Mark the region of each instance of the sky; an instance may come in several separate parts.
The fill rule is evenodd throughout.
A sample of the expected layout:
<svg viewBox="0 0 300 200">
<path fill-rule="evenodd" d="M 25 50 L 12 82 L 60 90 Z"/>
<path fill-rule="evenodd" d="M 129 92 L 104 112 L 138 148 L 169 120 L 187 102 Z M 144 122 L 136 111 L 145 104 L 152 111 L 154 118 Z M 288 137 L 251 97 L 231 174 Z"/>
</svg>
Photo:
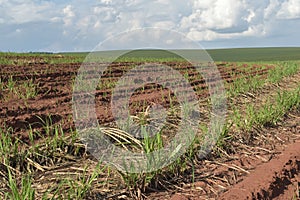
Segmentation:
<svg viewBox="0 0 300 200">
<path fill-rule="evenodd" d="M 257 1 L 251 0 L 93 0 L 67 0 L 63 1 L 55 0 L 0 0 L 0 51 L 20 52 L 37 51 L 57 52 L 74 51 L 91 51 L 99 43 L 120 33 L 146 27 L 153 27 L 174 30 L 195 41 L 205 48 L 265 47 L 294 46 L 300 46 L 300 0 L 261 0 Z"/>
</svg>

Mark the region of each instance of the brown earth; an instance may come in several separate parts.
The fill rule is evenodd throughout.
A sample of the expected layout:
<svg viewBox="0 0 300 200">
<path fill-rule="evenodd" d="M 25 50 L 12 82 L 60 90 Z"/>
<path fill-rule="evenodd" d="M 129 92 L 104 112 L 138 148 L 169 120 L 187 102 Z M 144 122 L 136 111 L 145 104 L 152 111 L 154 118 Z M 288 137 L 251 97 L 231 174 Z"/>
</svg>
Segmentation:
<svg viewBox="0 0 300 200">
<path fill-rule="evenodd" d="M 149 191 L 145 193 L 147 199 L 171 199 L 175 200 L 196 199 L 291 199 L 299 197 L 299 189 L 300 151 L 299 147 L 300 129 L 300 111 L 297 110 L 286 115 L 282 123 L 274 127 L 267 127 L 254 133 L 258 139 L 250 146 L 241 144 L 233 143 L 233 148 L 230 155 L 223 153 L 228 156 L 215 159 L 208 157 L 204 160 L 195 161 L 194 181 L 191 185 L 192 175 L 191 171 L 187 171 L 184 178 L 171 180 L 166 184 L 165 188 L 161 187 L 161 191 L 149 186 Z M 7 89 L 0 94 L 0 126 L 12 127 L 14 136 L 28 143 L 28 129 L 42 130 L 43 122 L 50 120 L 52 124 L 62 124 L 66 133 L 70 133 L 70 128 L 75 128 L 72 119 L 72 83 L 81 64 L 76 63 L 64 64 L 48 64 L 41 61 L 28 63 L 24 66 L 6 65 L 1 66 L 0 76 L 2 81 L 7 82 L 10 75 L 20 84 L 31 78 L 38 87 L 36 97 L 26 100 L 21 99 L 15 94 L 10 95 Z M 145 109 L 136 105 L 140 102 L 146 101 L 148 105 L 154 102 L 169 107 L 171 102 L 167 99 L 162 100 L 162 95 L 167 97 L 171 91 L 155 85 L 148 85 L 143 89 L 137 90 L 131 98 L 130 103 L 131 113 L 134 114 Z M 265 70 L 258 66 L 238 66 L 234 64 L 222 63 L 217 65 L 222 77 L 228 84 L 244 74 L 249 77 L 257 75 L 264 78 L 273 66 L 266 66 Z M 114 120 L 110 109 L 111 89 L 100 89 L 96 91 L 96 107 L 98 120 L 102 124 L 110 123 Z M 205 81 L 201 79 L 192 67 L 185 63 L 162 63 L 173 67 L 184 74 L 187 70 L 191 84 L 197 92 L 198 97 L 204 99 L 208 96 Z M 102 81 L 117 81 L 132 65 L 142 63 L 115 63 L 103 77 Z M 269 89 L 262 92 L 268 93 Z M 245 68 L 250 68 L 246 72 Z M 198 88 L 203 88 L 199 92 Z"/>
<path fill-rule="evenodd" d="M 300 180 L 300 109 L 290 113 L 282 120 L 284 123 L 274 127 L 268 127 L 263 130 L 264 134 L 264 140 L 268 141 L 269 145 L 262 145 L 244 146 L 237 152 L 222 158 L 215 158 L 211 160 L 208 158 L 196 164 L 196 168 L 194 173 L 195 179 L 193 183 L 181 181 L 176 184 L 176 187 L 172 187 L 168 190 L 163 192 L 153 193 L 149 194 L 149 199 L 159 199 L 184 200 L 188 199 L 192 200 L 205 199 L 224 199 L 228 200 L 235 199 L 239 200 L 250 199 L 278 199 L 291 200 L 300 198 L 300 192 L 299 188 Z M 186 175 L 188 178 L 190 175 Z"/>
<path fill-rule="evenodd" d="M 1 105 L 0 110 L 0 123 L 13 128 L 17 137 L 25 141 L 28 139 L 28 128 L 38 129 L 42 127 L 44 122 L 48 120 L 55 124 L 63 122 L 63 127 L 64 131 L 68 132 L 69 128 L 74 127 L 72 119 L 72 94 L 73 90 L 72 85 L 81 63 L 57 64 L 48 64 L 36 62 L 25 66 L 5 65 L 1 66 L 0 76 L 5 85 L 10 76 L 20 84 L 31 79 L 37 86 L 37 95 L 33 98 L 25 100 L 19 98 L 14 94 L 9 96 L 9 92 L 7 89 L 2 92 L 0 100 Z M 148 85 L 142 90 L 141 88 L 135 91 L 130 100 L 130 107 L 132 115 L 133 114 L 146 108 L 138 104 L 146 101 L 148 106 L 152 103 L 159 103 L 169 108 L 170 102 L 168 98 L 170 91 L 165 88 Z M 268 66 L 264 69 L 258 69 L 252 66 L 246 66 L 250 69 L 245 73 L 245 66 L 238 66 L 221 63 L 218 67 L 222 78 L 227 82 L 231 82 L 235 79 L 242 75 L 246 75 L 249 77 L 260 74 L 262 79 L 273 66 Z M 95 95 L 96 99 L 96 108 L 98 120 L 102 124 L 112 122 L 114 119 L 110 109 L 111 89 L 102 89 L 96 91 Z M 208 96 L 207 87 L 204 80 L 197 74 L 189 64 L 183 63 L 171 63 L 162 63 L 173 67 L 183 73 L 188 72 L 191 84 L 200 98 L 205 98 Z M 133 66 L 141 63 L 114 63 L 109 68 L 101 81 L 115 81 Z M 202 88 L 201 92 L 198 88 Z"/>
<path fill-rule="evenodd" d="M 289 199 L 296 198 L 296 195 L 299 195 L 299 187 L 300 179 L 299 175 L 300 169 L 300 141 L 295 141 L 295 143 L 290 144 L 278 157 L 274 158 L 269 162 L 259 166 L 242 181 L 231 188 L 228 191 L 221 195 L 219 199 L 261 199 Z"/>
</svg>

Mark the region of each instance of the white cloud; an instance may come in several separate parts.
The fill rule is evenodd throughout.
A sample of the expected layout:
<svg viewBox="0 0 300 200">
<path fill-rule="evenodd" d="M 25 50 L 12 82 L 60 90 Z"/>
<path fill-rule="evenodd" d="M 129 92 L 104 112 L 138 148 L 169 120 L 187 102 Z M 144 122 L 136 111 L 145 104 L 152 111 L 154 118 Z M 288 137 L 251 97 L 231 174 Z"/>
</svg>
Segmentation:
<svg viewBox="0 0 300 200">
<path fill-rule="evenodd" d="M 280 6 L 280 2 L 277 0 L 270 0 L 270 2 L 268 6 L 264 9 L 264 19 L 268 19 L 273 18 L 275 14 L 278 10 Z"/>
<path fill-rule="evenodd" d="M 113 8 L 111 7 L 102 7 L 96 6 L 98 7 L 94 7 L 93 10 L 94 13 L 100 21 L 105 23 L 106 22 L 116 22 L 118 19 L 119 12 Z"/>
<path fill-rule="evenodd" d="M 199 0 L 194 3 L 193 7 L 193 11 L 191 15 L 182 19 L 182 27 L 188 27 L 190 26 L 201 30 L 210 29 L 218 29 L 229 28 L 238 25 L 243 15 L 248 15 L 244 12 L 244 6 L 241 1 L 231 0 L 207 0 L 203 1 Z"/>
<path fill-rule="evenodd" d="M 125 49 L 153 48 L 166 49 L 174 49 L 193 48 L 200 47 L 195 42 L 187 39 L 185 35 L 177 32 L 164 29 L 154 28 L 141 28 L 121 33 L 115 37 L 111 37 L 95 49 L 100 51 L 107 50 L 115 50 L 120 48 Z"/>
<path fill-rule="evenodd" d="M 244 18 L 249 24 L 253 19 L 254 19 L 256 15 L 254 11 L 250 9 L 246 10 L 249 12 L 249 15 Z"/>
<path fill-rule="evenodd" d="M 212 41 L 218 39 L 218 40 L 223 39 L 228 39 L 242 37 L 249 37 L 257 35 L 262 35 L 262 36 L 266 34 L 266 32 L 263 26 L 262 25 L 259 25 L 255 26 L 249 26 L 247 30 L 240 32 L 227 33 L 225 34 L 219 33 L 211 30 L 199 31 L 195 30 L 191 30 L 187 35 L 190 39 L 198 41 Z"/>
<path fill-rule="evenodd" d="M 72 25 L 74 17 L 75 17 L 75 14 L 73 10 L 72 5 L 67 5 L 63 10 L 64 18 L 63 20 L 65 25 L 68 26 Z"/>
<path fill-rule="evenodd" d="M 49 27 L 56 35 L 44 34 L 54 43 L 43 48 L 46 49 L 57 48 L 76 49 L 92 49 L 95 45 L 109 37 L 125 31 L 145 27 L 157 27 L 165 29 L 170 29 L 184 33 L 189 37 L 201 42 L 208 41 L 228 41 L 237 39 L 262 38 L 271 37 L 274 35 L 282 35 L 288 38 L 288 30 L 280 27 L 284 27 L 284 24 L 294 25 L 299 25 L 300 11 L 300 0 L 263 0 L 259 1 L 247 0 L 152 0 L 100 0 L 96 1 L 88 0 L 67 0 L 63 2 L 56 0 L 39 1 L 25 0 L 0 0 L 0 22 L 2 33 L 8 34 L 8 30 L 15 33 L 18 29 L 22 31 L 15 35 L 20 36 L 31 33 L 26 32 L 26 27 L 36 24 L 49 24 L 43 27 L 45 33 L 45 27 Z M 32 35 L 37 34 L 32 31 Z"/>
<path fill-rule="evenodd" d="M 188 36 L 194 39 L 199 40 L 209 41 L 222 38 L 226 38 L 235 37 L 241 35 L 246 34 L 250 26 L 256 15 L 256 14 L 246 1 L 226 0 L 198 0 L 194 2 L 192 12 L 191 14 L 182 18 L 180 25 L 181 30 L 188 32 Z"/>
<path fill-rule="evenodd" d="M 283 2 L 280 9 L 277 13 L 277 17 L 283 19 L 293 19 L 300 18 L 300 0 L 289 0 L 284 2 Z"/>
<path fill-rule="evenodd" d="M 66 16 L 67 17 L 71 18 L 75 16 L 75 15 L 72 9 L 72 5 L 67 5 L 63 10 L 63 12 Z"/>
<path fill-rule="evenodd" d="M 191 30 L 187 35 L 187 37 L 191 39 L 196 41 L 203 40 L 209 41 L 213 40 L 217 38 L 219 34 L 218 34 L 215 32 L 210 30 L 200 31 L 195 30 Z"/>
<path fill-rule="evenodd" d="M 104 4 L 108 5 L 112 3 L 114 1 L 110 0 L 100 0 L 101 3 Z"/>
<path fill-rule="evenodd" d="M 275 34 L 275 30 L 278 31 L 277 24 L 278 18 L 283 19 L 294 19 L 300 17 L 300 0 L 263 0 L 259 2 L 250 0 L 198 0 L 193 3 L 192 11 L 189 15 L 183 16 L 180 25 L 180 30 L 187 33 L 188 36 L 199 41 L 207 41 L 220 40 L 224 39 L 228 40 L 236 38 L 263 37 L 269 36 L 270 37 Z M 282 33 L 287 30 L 282 29 Z"/>
<path fill-rule="evenodd" d="M 158 28 L 167 29 L 173 29 L 176 25 L 174 22 L 170 21 L 160 21 L 155 23 L 154 22 L 153 26 Z"/>
<path fill-rule="evenodd" d="M 0 11 L 2 20 L 0 20 L 7 24 L 14 23 L 18 23 L 18 24 L 31 22 L 34 21 L 41 21 L 46 20 L 50 17 L 55 15 L 56 11 L 55 10 L 55 6 L 53 3 L 46 1 L 37 2 L 28 0 L 18 1 L 13 0 L 11 1 L 3 1 L 1 2 Z"/>
</svg>

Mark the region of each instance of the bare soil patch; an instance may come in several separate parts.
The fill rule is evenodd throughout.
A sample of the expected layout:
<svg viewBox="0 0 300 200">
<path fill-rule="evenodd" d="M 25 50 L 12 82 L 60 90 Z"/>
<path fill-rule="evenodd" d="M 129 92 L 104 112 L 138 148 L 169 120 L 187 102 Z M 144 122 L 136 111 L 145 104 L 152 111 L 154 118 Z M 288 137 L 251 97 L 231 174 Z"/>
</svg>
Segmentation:
<svg viewBox="0 0 300 200">
<path fill-rule="evenodd" d="M 195 158 L 184 171 L 178 170 L 177 174 L 164 174 L 148 185 L 143 194 L 135 195 L 139 198 L 150 199 L 171 199 L 175 200 L 184 199 L 269 199 L 273 198 L 284 199 L 299 198 L 300 136 L 300 109 L 289 112 L 276 126 L 263 127 L 247 134 L 251 139 L 251 143 L 246 143 L 243 139 L 230 141 L 230 149 L 223 150 L 217 148 L 204 159 Z M 37 96 L 27 99 L 20 99 L 17 94 L 9 92 L 6 88 L 0 95 L 0 126 L 13 127 L 13 137 L 26 143 L 30 144 L 28 133 L 30 129 L 40 130 L 42 134 L 46 134 L 43 128 L 46 122 L 53 125 L 60 124 L 65 133 L 70 134 L 74 126 L 72 115 L 72 101 L 73 83 L 80 65 L 79 63 L 59 64 L 49 64 L 40 59 L 38 59 L 23 66 L 9 65 L 1 65 L 0 78 L 6 84 L 11 76 L 19 84 L 31 79 L 37 87 Z M 76 156 L 62 157 L 54 155 L 55 159 L 37 165 L 33 161 L 31 165 L 34 170 L 34 186 L 39 196 L 59 182 L 62 176 L 73 178 L 84 172 L 83 165 L 88 164 L 92 169 L 98 162 L 86 152 L 79 152 Z M 134 66 L 142 63 L 113 63 L 101 79 L 103 87 L 95 90 L 97 118 L 100 124 L 108 124 L 114 121 L 110 107 L 113 85 L 105 85 L 118 81 L 123 74 Z M 170 108 L 172 102 L 176 107 L 176 99 L 170 90 L 154 84 L 150 84 L 142 88 L 137 89 L 130 99 L 130 113 L 135 115 L 144 110 L 142 103 L 149 105 L 156 103 Z M 141 192 L 124 189 L 124 183 L 113 183 L 113 175 L 101 177 L 88 196 L 89 199 L 131 199 L 129 193 L 137 193 Z M 250 78 L 257 75 L 262 79 L 266 78 L 268 71 L 275 67 L 267 64 L 264 68 L 260 66 L 239 65 L 232 63 L 219 63 L 218 68 L 224 81 L 230 83 L 242 76 Z M 207 101 L 208 95 L 207 85 L 201 76 L 188 63 L 167 62 L 161 63 L 175 68 L 183 74 L 188 74 L 188 78 L 201 101 Z M 259 105 L 265 102 L 261 96 L 275 94 L 278 87 L 290 87 L 286 85 L 292 81 L 294 86 L 298 84 L 299 74 L 288 78 L 280 84 L 267 86 L 253 94 L 245 94 L 233 100 L 237 106 L 242 107 L 247 104 L 255 102 Z M 105 188 L 97 183 L 102 181 L 112 182 Z M 74 151 L 73 147 L 66 146 L 62 151 Z M 204 121 L 209 120 L 208 113 L 204 113 Z M 78 143 L 80 151 L 84 151 L 82 145 Z M 35 142 L 39 142 L 40 137 L 36 136 Z M 0 169 L 3 177 L 7 173 Z M 206 104 L 203 108 L 203 112 L 206 112 Z M 170 95 L 174 101 L 170 102 Z"/>
<path fill-rule="evenodd" d="M 57 64 L 37 63 L 39 62 L 25 66 L 5 65 L 1 66 L 0 76 L 5 84 L 11 76 L 17 85 L 28 80 L 32 79 L 37 88 L 37 96 L 26 100 L 18 98 L 16 94 L 7 98 L 8 91 L 4 90 L 0 101 L 1 105 L 0 110 L 0 124 L 4 123 L 8 126 L 13 128 L 17 137 L 25 141 L 28 139 L 27 130 L 31 128 L 39 128 L 47 118 L 54 124 L 63 122 L 64 130 L 67 132 L 70 127 L 74 128 L 72 120 L 72 101 L 73 83 L 81 63 Z M 171 91 L 158 86 L 149 85 L 144 88 L 137 89 L 130 100 L 130 108 L 132 114 L 142 111 L 145 107 L 139 105 L 145 102 L 147 106 L 153 103 L 161 104 L 167 107 L 171 105 L 168 98 Z M 241 75 L 250 77 L 256 75 L 260 75 L 262 79 L 273 66 L 266 66 L 265 69 L 258 69 L 252 66 L 238 66 L 233 64 L 221 63 L 218 66 L 221 76 L 226 82 L 231 82 Z M 110 101 L 112 93 L 112 88 L 103 88 L 95 90 L 97 115 L 100 124 L 110 123 L 114 120 L 110 108 Z M 204 79 L 196 73 L 192 66 L 186 63 L 169 62 L 164 64 L 173 67 L 183 73 L 188 73 L 190 82 L 200 99 L 208 98 L 208 91 Z M 110 82 L 115 82 L 125 73 L 134 66 L 143 63 L 115 63 L 111 64 L 108 71 L 103 76 L 101 81 Z M 245 72 L 246 67 L 250 68 Z M 162 96 L 166 97 L 163 100 Z M 172 102 L 176 104 L 176 101 Z"/>
</svg>

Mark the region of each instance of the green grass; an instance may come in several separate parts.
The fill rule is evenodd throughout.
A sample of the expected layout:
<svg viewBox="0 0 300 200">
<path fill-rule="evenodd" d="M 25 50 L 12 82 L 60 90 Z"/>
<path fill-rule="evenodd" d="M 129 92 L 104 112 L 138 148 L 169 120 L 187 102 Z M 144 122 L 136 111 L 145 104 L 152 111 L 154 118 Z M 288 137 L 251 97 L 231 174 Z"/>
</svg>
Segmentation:
<svg viewBox="0 0 300 200">
<path fill-rule="evenodd" d="M 8 101 L 12 96 L 16 96 L 19 99 L 26 100 L 36 97 L 38 93 L 38 83 L 34 83 L 34 80 L 32 79 L 28 79 L 21 82 L 17 80 L 12 76 L 9 76 L 9 77 L 6 82 L 2 81 L 1 77 L 0 80 L 0 87 L 1 91 L 7 91 L 6 94 L 1 97 L 2 98 L 6 101 Z"/>
<path fill-rule="evenodd" d="M 63 180 L 59 188 L 63 187 L 67 187 L 68 188 L 66 193 L 55 193 L 58 195 L 52 196 L 52 199 L 62 198 L 65 199 L 73 199 L 80 200 L 85 198 L 86 196 L 90 191 L 94 182 L 97 181 L 98 176 L 102 173 L 106 166 L 102 167 L 98 164 L 95 168 L 92 173 L 88 172 L 87 168 L 89 167 L 87 166 L 83 169 L 83 173 L 78 175 L 77 176 L 76 178 L 72 178 Z M 99 182 L 98 182 L 98 184 L 103 184 Z M 56 190 L 59 191 L 59 189 Z"/>
<path fill-rule="evenodd" d="M 206 50 L 207 52 L 214 61 L 238 62 L 269 61 L 277 61 L 296 60 L 300 60 L 300 47 L 271 47 L 269 48 L 243 48 L 221 49 L 210 49 Z M 184 61 L 181 57 L 169 51 L 163 50 L 136 50 L 129 52 L 120 50 L 118 51 L 107 51 L 99 53 L 103 58 L 113 58 L 117 55 L 122 55 L 117 61 L 122 62 L 157 61 Z M 54 53 L 56 54 L 48 53 L 10 53 L 0 52 L 0 64 L 13 64 L 14 59 L 10 59 L 16 56 L 34 57 L 38 57 L 43 58 L 46 63 L 52 64 L 76 62 L 83 62 L 85 58 L 88 54 L 88 52 L 72 52 Z M 198 58 L 199 55 L 205 55 L 202 50 L 176 50 L 176 52 L 183 52 L 193 58 Z"/>
<path fill-rule="evenodd" d="M 207 52 L 214 61 L 239 62 L 264 61 L 277 61 L 296 60 L 300 60 L 300 47 L 275 47 L 273 48 L 244 48 L 222 49 L 210 49 L 206 50 Z M 113 57 L 116 55 L 122 55 L 119 61 L 145 61 L 149 60 L 172 61 L 180 61 L 185 60 L 177 55 L 169 51 L 165 50 L 136 50 L 126 53 L 126 51 L 113 51 L 101 52 L 102 57 Z M 189 55 L 189 57 L 198 59 L 198 55 L 203 55 L 207 54 L 200 50 L 174 50 L 179 53 L 182 52 Z M 82 53 L 78 55 L 85 55 Z"/>
<path fill-rule="evenodd" d="M 300 60 L 300 47 L 274 47 L 270 48 L 244 48 L 222 49 L 217 49 L 207 50 L 207 51 L 213 59 L 215 61 L 237 62 L 237 61 L 241 62 L 258 61 L 277 61 L 296 60 Z"/>
<path fill-rule="evenodd" d="M 47 133 L 44 137 L 40 132 L 30 129 L 32 135 L 38 135 L 43 142 L 27 144 L 17 139 L 12 136 L 14 131 L 12 128 L 4 126 L 2 129 L 0 126 L 0 163 L 7 167 L 7 185 L 9 189 L 5 194 L 5 199 L 12 199 L 21 200 L 26 199 L 30 200 L 36 199 L 35 194 L 35 190 L 32 186 L 32 179 L 31 175 L 35 168 L 43 171 L 43 168 L 53 164 L 56 162 L 62 162 L 58 160 L 67 160 L 72 157 L 77 158 L 84 157 L 81 152 L 84 147 L 82 144 L 78 143 L 78 137 L 76 132 L 74 132 L 69 136 L 65 136 L 64 131 L 61 125 L 56 125 L 52 124 L 51 120 L 40 122 L 44 124 L 43 131 Z M 63 180 L 63 186 L 67 188 L 63 193 L 71 198 L 68 199 L 82 199 L 89 191 L 93 182 L 96 180 L 98 175 L 101 174 L 104 168 L 98 165 L 91 174 L 86 171 L 75 179 L 67 179 Z M 60 186 L 54 190 L 58 191 L 50 194 L 56 193 L 60 190 Z M 45 196 L 41 199 L 50 199 Z M 61 197 L 58 193 L 59 197 L 64 199 L 66 196 Z M 0 192 L 3 191 L 1 188 Z M 21 175 L 17 173 L 22 173 Z"/>
<path fill-rule="evenodd" d="M 51 64 L 72 63 L 82 63 L 87 53 L 79 54 L 74 53 L 68 54 L 62 54 L 42 53 L 24 53 L 4 52 L 0 52 L 0 65 L 10 65 L 21 66 L 35 64 L 35 61 L 38 65 L 38 63 Z"/>
<path fill-rule="evenodd" d="M 264 105 L 262 105 L 259 109 L 251 104 L 246 106 L 246 113 L 242 116 L 238 110 L 234 110 L 234 114 L 232 117 L 234 122 L 240 129 L 248 131 L 252 130 L 254 126 L 263 126 L 274 125 L 289 111 L 294 108 L 300 108 L 300 86 L 292 91 L 281 91 L 279 90 L 274 103 L 270 98 Z"/>
<path fill-rule="evenodd" d="M 26 175 L 21 178 L 21 189 L 19 188 L 17 183 L 16 181 L 16 177 L 13 177 L 13 176 L 10 169 L 8 167 L 8 176 L 10 192 L 6 194 L 5 199 L 22 200 L 26 199 L 27 200 L 34 200 L 35 198 L 35 191 L 32 187 L 31 178 L 27 175 L 26 177 Z"/>
<path fill-rule="evenodd" d="M 242 93 L 246 93 L 251 91 L 255 91 L 260 88 L 261 88 L 267 83 L 272 83 L 274 84 L 280 82 L 284 77 L 291 76 L 299 72 L 300 70 L 300 66 L 297 62 L 293 61 L 286 61 L 282 62 L 274 62 L 275 68 L 271 70 L 268 71 L 267 78 L 262 78 L 261 75 L 256 75 L 252 77 L 250 77 L 247 75 L 241 77 L 236 80 L 232 83 L 228 83 L 228 88 L 229 88 L 227 92 L 230 97 L 234 97 Z M 260 66 L 263 67 L 263 65 Z"/>
<path fill-rule="evenodd" d="M 37 166 L 42 165 L 46 166 L 58 162 L 62 162 L 68 158 L 76 159 L 85 157 L 85 146 L 78 141 L 78 136 L 76 132 L 71 130 L 71 137 L 66 137 L 62 124 L 53 124 L 50 116 L 44 119 L 40 118 L 42 129 L 40 132 L 30 128 L 29 133 L 30 144 L 26 144 L 19 140 L 12 137 L 13 133 L 13 129 L 9 127 L 0 127 L 0 163 L 3 163 L 8 169 L 8 186 L 9 190 L 6 194 L 5 198 L 10 199 L 32 199 L 37 198 L 35 189 L 32 188 L 32 174 L 34 167 L 28 163 L 28 159 L 32 160 Z M 259 127 L 263 126 L 274 125 L 281 120 L 285 113 L 300 106 L 300 87 L 290 91 L 278 91 L 276 98 L 268 100 L 266 104 L 256 107 L 250 104 L 246 108 L 246 114 L 240 114 L 243 112 L 237 108 L 233 108 L 232 123 L 227 122 L 221 131 L 220 135 L 215 148 L 228 149 L 230 145 L 228 141 L 234 139 L 232 125 L 233 123 L 245 134 L 253 130 L 253 127 Z M 195 138 L 194 142 L 185 154 L 168 167 L 149 173 L 136 173 L 136 169 L 128 167 L 128 173 L 119 172 L 115 169 L 110 169 L 116 174 L 120 175 L 121 179 L 114 179 L 119 184 L 123 182 L 129 193 L 138 193 L 133 195 L 141 198 L 140 193 L 146 191 L 147 186 L 160 183 L 162 177 L 171 177 L 175 180 L 189 168 L 192 172 L 192 180 L 195 180 L 196 155 L 201 141 L 201 136 Z M 91 173 L 85 168 L 81 174 L 74 178 L 63 178 L 44 195 L 42 199 L 49 199 L 47 195 L 53 195 L 51 199 L 82 199 L 86 197 L 93 188 L 94 183 L 105 187 L 110 183 L 103 181 L 103 179 L 98 180 L 99 176 L 104 173 L 105 167 L 98 167 Z M 273 60 L 282 59 L 274 56 L 271 63 L 276 65 L 275 69 L 268 72 L 267 78 L 262 80 L 259 76 L 249 77 L 243 77 L 230 84 L 229 97 L 238 97 L 239 94 L 251 91 L 256 91 L 268 83 L 274 84 L 280 82 L 283 77 L 290 76 L 299 72 L 299 64 L 295 61 L 290 61 L 278 62 Z M 111 128 L 103 130 L 103 132 L 122 147 L 125 148 L 131 144 L 141 149 L 146 153 L 150 153 L 163 147 L 164 142 L 160 133 L 154 137 L 150 137 L 146 135 L 142 141 L 136 140 L 125 132 Z M 0 88 L 13 92 L 21 93 L 21 90 L 25 91 L 20 98 L 25 99 L 34 97 L 37 93 L 38 86 L 30 79 L 22 84 L 18 84 L 11 75 L 5 83 L 0 78 Z M 149 54 L 154 60 L 162 58 L 156 57 L 158 52 L 138 52 L 139 58 L 128 56 L 120 59 L 124 61 L 137 61 L 141 58 L 147 61 Z M 53 63 L 66 62 L 76 62 L 83 58 L 86 54 L 77 54 L 62 54 L 68 57 L 67 59 L 61 58 L 54 58 Z M 238 59 L 254 59 L 255 55 L 254 53 L 246 55 L 255 49 L 244 52 Z M 19 178 L 11 169 L 20 167 L 17 163 L 24 163 L 20 170 L 24 173 Z M 106 82 L 98 84 L 98 88 L 112 88 L 114 83 Z M 176 105 L 172 105 L 172 99 L 169 94 L 170 106 L 170 110 L 175 110 Z M 260 61 L 246 64 L 270 64 L 270 62 Z M 139 115 L 141 124 L 146 124 L 147 119 Z M 298 49 L 291 49 L 290 60 L 298 56 L 291 54 Z M 237 59 L 232 55 L 237 52 L 229 49 L 228 54 L 231 53 L 231 59 Z M 164 57 L 161 61 L 174 60 L 170 54 L 168 58 Z M 203 125 L 201 132 L 208 133 L 207 126 Z M 220 59 L 227 54 L 222 54 L 223 50 L 218 50 Z M 42 142 L 38 144 L 34 144 L 35 139 L 41 138 Z M 268 53 L 264 53 L 264 58 L 271 59 Z M 53 55 L 43 55 L 51 60 Z M 73 56 L 77 57 L 75 59 L 71 58 Z M 267 50 L 271 52 L 272 48 Z M 263 60 L 262 57 L 256 57 Z"/>
<path fill-rule="evenodd" d="M 280 81 L 283 77 L 290 76 L 296 73 L 300 70 L 300 65 L 299 63 L 288 61 L 290 62 L 285 61 L 285 62 L 278 63 L 274 70 L 270 70 L 268 75 L 268 79 L 271 83 L 275 83 Z"/>
</svg>

